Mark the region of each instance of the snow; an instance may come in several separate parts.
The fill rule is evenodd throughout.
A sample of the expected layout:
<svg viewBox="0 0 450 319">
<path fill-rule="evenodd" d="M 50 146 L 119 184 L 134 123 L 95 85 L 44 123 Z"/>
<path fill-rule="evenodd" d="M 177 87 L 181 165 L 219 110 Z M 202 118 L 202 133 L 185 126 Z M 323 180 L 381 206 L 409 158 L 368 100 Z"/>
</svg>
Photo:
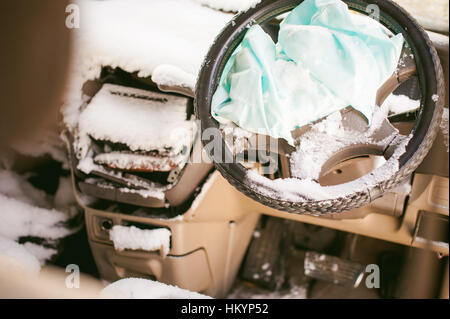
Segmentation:
<svg viewBox="0 0 450 319">
<path fill-rule="evenodd" d="M 396 114 L 414 110 L 420 107 L 420 100 L 414 100 L 405 95 L 398 95 L 390 94 L 383 103 L 383 107 L 387 108 L 389 111 L 389 113 Z"/>
<path fill-rule="evenodd" d="M 444 142 L 447 148 L 447 152 L 449 152 L 449 110 L 448 108 L 444 108 L 443 111 L 442 120 L 441 118 L 440 128 L 444 138 Z"/>
<path fill-rule="evenodd" d="M 449 45 L 449 37 L 445 35 L 438 33 L 430 31 L 427 31 L 427 33 L 433 43 L 433 45 L 438 46 L 444 46 L 448 47 Z"/>
<path fill-rule="evenodd" d="M 0 235 L 17 241 L 21 237 L 27 236 L 57 239 L 69 235 L 75 231 L 69 229 L 63 225 L 71 216 L 70 206 L 74 201 L 69 177 L 60 179 L 61 182 L 54 197 L 47 195 L 44 191 L 37 189 L 27 181 L 25 177 L 8 170 L 0 170 Z"/>
<path fill-rule="evenodd" d="M 89 184 L 95 185 L 100 188 L 113 190 L 116 189 L 124 193 L 128 193 L 137 194 L 145 198 L 150 198 L 148 197 L 154 198 L 160 200 L 164 200 L 165 196 L 164 191 L 168 190 L 166 186 L 152 186 L 148 185 L 146 189 L 141 188 L 137 189 L 125 187 L 118 187 L 111 183 L 104 180 L 100 178 L 88 178 L 84 181 Z M 129 182 L 131 187 L 136 187 L 136 185 L 132 185 L 132 181 L 129 179 L 124 179 L 125 182 Z M 116 174 L 119 176 L 121 174 Z"/>
<path fill-rule="evenodd" d="M 193 92 L 195 88 L 195 84 L 196 80 L 195 75 L 186 72 L 179 68 L 171 65 L 160 65 L 153 70 L 152 77 L 152 81 L 160 85 L 175 86 L 179 86 L 184 87 L 189 89 Z"/>
<path fill-rule="evenodd" d="M 163 190 L 159 189 L 137 189 L 123 188 L 119 188 L 119 191 L 121 191 L 125 193 L 129 193 L 138 194 L 143 197 L 145 198 L 149 198 L 149 197 L 161 200 L 164 200 L 165 196 L 165 194 Z"/>
<path fill-rule="evenodd" d="M 50 260 L 53 256 L 57 254 L 57 250 L 52 248 L 45 247 L 31 242 L 25 242 L 23 245 L 29 253 L 30 253 L 38 259 L 41 265 L 44 265 L 46 261 Z"/>
<path fill-rule="evenodd" d="M 349 130 L 342 126 L 342 116 L 340 112 L 335 112 L 328 116 L 323 120 L 312 126 L 311 130 L 301 136 L 296 151 L 291 154 L 290 162 L 291 164 L 291 173 L 293 177 L 304 179 L 318 180 L 320 174 L 323 166 L 327 160 L 339 150 L 346 146 L 354 144 L 371 142 L 370 143 L 376 144 L 371 138 L 372 133 L 378 128 L 386 117 L 386 110 L 384 106 L 380 108 L 376 108 L 372 118 L 372 125 L 364 132 L 355 131 Z"/>
<path fill-rule="evenodd" d="M 252 189 L 261 194 L 276 199 L 297 202 L 304 202 L 310 200 L 318 201 L 335 199 L 363 191 L 376 185 L 384 180 L 391 178 L 399 170 L 399 164 L 398 160 L 402 154 L 406 151 L 406 146 L 412 136 L 407 137 L 401 136 L 398 137 L 397 146 L 392 156 L 381 166 L 373 170 L 372 172 L 357 179 L 343 184 L 330 186 L 322 186 L 315 181 L 309 178 L 304 179 L 294 178 L 289 178 L 272 180 L 260 175 L 254 171 L 247 171 L 246 177 L 250 182 Z"/>
<path fill-rule="evenodd" d="M 96 165 L 91 157 L 85 157 L 80 160 L 77 166 L 77 169 L 87 174 L 88 174 L 92 171 L 100 169 L 101 167 L 100 165 Z"/>
<path fill-rule="evenodd" d="M 225 135 L 227 135 L 231 134 L 236 138 L 250 138 L 252 137 L 252 133 L 235 125 L 235 124 L 231 122 L 232 123 L 222 124 L 220 126 L 221 130 L 223 131 Z"/>
<path fill-rule="evenodd" d="M 154 190 L 159 189 L 160 191 L 164 191 L 168 189 L 167 187 L 153 182 L 141 179 L 137 176 L 131 175 L 126 175 L 119 171 L 109 170 L 105 169 L 101 166 L 97 166 L 99 172 L 106 174 L 119 179 L 126 183 L 128 187 L 131 187 L 139 189 L 152 189 Z M 95 184 L 102 183 L 108 183 L 104 179 L 94 178 L 89 178 L 84 181 Z M 115 188 L 112 185 L 111 188 Z"/>
<path fill-rule="evenodd" d="M 439 95 L 435 94 L 432 95 L 432 99 L 435 103 L 436 102 L 439 100 Z"/>
<path fill-rule="evenodd" d="M 28 182 L 25 177 L 21 176 L 14 172 L 7 170 L 0 170 L 0 194 L 8 197 L 16 199 L 24 203 L 45 208 L 51 208 L 51 199 L 44 191 L 37 189 Z M 0 214 L 1 217 L 1 211 Z"/>
<path fill-rule="evenodd" d="M 123 279 L 110 284 L 101 291 L 101 298 L 140 299 L 210 299 L 211 297 L 205 295 L 179 288 L 180 287 L 165 284 L 160 282 L 145 279 L 135 278 L 129 278 Z"/>
<path fill-rule="evenodd" d="M 104 153 L 94 156 L 94 162 L 100 164 L 105 164 L 115 169 L 145 171 L 169 171 L 185 162 L 187 160 L 183 156 L 165 157 L 135 154 L 119 152 L 112 152 L 108 153 Z"/>
<path fill-rule="evenodd" d="M 193 121 L 186 121 L 186 110 L 187 98 L 130 88 L 109 84 L 105 84 L 81 113 L 78 124 L 80 140 L 77 146 L 80 150 L 80 158 L 86 156 L 89 145 L 89 136 L 99 140 L 107 140 L 112 142 L 125 144 L 133 151 L 142 150 L 146 151 L 157 150 L 162 153 L 167 153 L 168 149 L 173 154 L 178 154 L 191 143 L 193 135 Z"/>
<path fill-rule="evenodd" d="M 88 80 L 98 78 L 102 66 L 119 67 L 128 72 L 138 72 L 139 77 L 147 77 L 153 74 L 157 67 L 165 65 L 163 74 L 175 76 L 170 80 L 166 77 L 156 76 L 154 82 L 163 79 L 165 83 L 184 85 L 196 78 L 208 50 L 217 35 L 233 15 L 211 9 L 201 4 L 191 0 L 165 0 L 143 1 L 136 0 L 120 1 L 98 1 L 78 0 L 82 20 L 80 29 L 72 30 L 75 40 L 73 60 L 71 68 L 71 78 L 68 86 L 62 111 L 64 122 L 71 130 L 76 127 L 79 114 L 79 108 L 86 100 L 81 93 L 82 85 Z M 168 74 L 169 66 L 173 67 Z"/>
<path fill-rule="evenodd" d="M 251 8 L 255 7 L 262 0 L 194 0 L 197 2 L 214 9 L 221 10 L 229 12 L 242 12 L 246 11 Z"/>
<path fill-rule="evenodd" d="M 409 195 L 411 193 L 412 187 L 411 182 L 409 178 L 408 177 L 405 181 L 394 188 L 392 190 L 393 193 Z"/>
<path fill-rule="evenodd" d="M 58 187 L 54 196 L 50 196 L 42 190 L 36 188 L 27 181 L 27 175 L 22 176 L 12 171 L 6 170 L 0 170 L 0 194 L 10 198 L 12 198 L 24 203 L 46 209 L 56 208 L 66 213 L 70 213 L 69 207 L 77 204 L 73 194 L 71 178 L 69 176 L 65 177 L 60 177 Z"/>
<path fill-rule="evenodd" d="M 69 235 L 73 232 L 61 225 L 68 220 L 68 215 L 54 209 L 48 209 L 40 208 L 7 196 L 0 194 L 0 234 L 10 239 L 17 240 L 21 237 L 28 236 L 54 239 L 58 239 Z"/>
<path fill-rule="evenodd" d="M 271 180 L 261 175 L 254 171 L 247 171 L 247 177 L 254 183 L 252 187 L 264 195 L 269 197 L 292 201 L 302 201 L 306 198 L 309 198 L 319 200 L 323 200 L 328 199 L 331 195 L 327 192 L 327 188 L 322 186 L 316 182 L 309 179 L 288 178 Z"/>
<path fill-rule="evenodd" d="M 257 138 L 256 134 L 241 128 L 232 122 L 224 124 L 220 123 L 220 129 L 226 144 L 234 154 L 240 153 L 249 148 L 252 143 L 257 143 Z M 256 144 L 252 146 L 257 146 Z"/>
<path fill-rule="evenodd" d="M 20 174 L 7 169 L 0 169 L 0 236 L 14 242 L 25 240 L 26 242 L 17 246 L 31 255 L 42 265 L 58 252 L 53 246 L 56 246 L 61 238 L 68 236 L 79 230 L 79 227 L 69 227 L 67 223 L 69 219 L 79 213 L 72 190 L 71 178 L 60 176 L 58 187 L 54 195 L 49 194 L 44 191 L 33 186 L 27 179 L 33 175 L 33 170 Z M 10 152 L 14 152 L 15 156 L 5 167 L 9 168 L 16 167 L 16 159 L 21 159 L 18 154 L 29 156 L 34 158 L 49 155 L 53 160 L 63 163 L 63 167 L 68 166 L 64 145 L 58 134 L 52 129 L 39 129 L 34 135 L 16 141 L 12 143 Z M 29 241 L 38 238 L 45 240 L 43 244 L 39 244 Z M 5 163 L 2 152 L 1 162 Z"/>
<path fill-rule="evenodd" d="M 5 262 L 15 268 L 19 267 L 28 273 L 32 274 L 37 276 L 40 272 L 41 267 L 38 259 L 32 254 L 22 245 L 10 239 L 0 236 L 0 256 L 2 267 L 5 267 Z M 7 259 L 3 256 L 11 257 L 11 259 Z"/>
<path fill-rule="evenodd" d="M 169 253 L 170 245 L 171 231 L 165 228 L 150 229 L 140 229 L 134 226 L 128 226 L 114 225 L 110 232 L 110 239 L 113 241 L 115 249 L 120 250 L 124 250 L 124 249 L 153 251 L 162 249 L 165 254 Z"/>
</svg>

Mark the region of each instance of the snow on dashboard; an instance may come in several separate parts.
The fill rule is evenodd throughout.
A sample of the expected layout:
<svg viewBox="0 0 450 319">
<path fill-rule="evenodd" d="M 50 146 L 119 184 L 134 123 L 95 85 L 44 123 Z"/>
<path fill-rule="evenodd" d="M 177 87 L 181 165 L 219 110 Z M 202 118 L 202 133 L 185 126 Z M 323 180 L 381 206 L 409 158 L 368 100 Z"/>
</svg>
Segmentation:
<svg viewBox="0 0 450 319">
<path fill-rule="evenodd" d="M 262 0 L 194 0 L 199 3 L 215 9 L 230 12 L 242 12 L 254 7 Z"/>
<path fill-rule="evenodd" d="M 145 77 L 152 75 L 158 66 L 165 66 L 153 80 L 158 82 L 192 86 L 192 81 L 196 78 L 208 50 L 217 35 L 233 15 L 212 9 L 192 0 L 165 0 L 143 1 L 136 0 L 120 1 L 95 1 L 79 0 L 82 18 L 80 28 L 75 30 L 75 51 L 71 71 L 71 78 L 63 109 L 64 122 L 71 128 L 75 127 L 79 113 L 79 108 L 83 101 L 81 89 L 86 80 L 98 78 L 102 66 L 120 67 L 128 72 L 138 72 L 138 76 Z"/>
<path fill-rule="evenodd" d="M 108 84 L 104 84 L 100 91 L 95 95 L 87 106 L 81 113 L 78 124 L 80 141 L 79 148 L 83 150 L 81 155 L 83 158 L 89 144 L 89 136 L 95 139 L 125 144 L 133 151 L 147 151 L 156 150 L 163 153 L 169 150 L 174 154 L 180 153 L 186 145 L 190 145 L 193 133 L 193 122 L 186 119 L 187 98 Z"/>
<path fill-rule="evenodd" d="M 164 253 L 167 254 L 170 248 L 171 231 L 165 228 L 149 229 L 141 229 L 134 226 L 127 226 L 115 225 L 109 233 L 110 237 L 114 244 L 115 249 L 122 250 L 127 249 L 136 250 L 140 249 L 148 251 L 153 251 L 163 249 Z"/>
<path fill-rule="evenodd" d="M 173 86 L 179 86 L 187 88 L 194 92 L 195 86 L 196 78 L 193 74 L 186 72 L 179 68 L 171 65 L 160 65 L 153 70 L 152 76 L 152 80 L 160 85 Z"/>
<path fill-rule="evenodd" d="M 102 290 L 100 297 L 107 299 L 111 298 L 130 299 L 206 299 L 210 299 L 211 297 L 198 293 L 189 291 L 178 287 L 151 280 L 136 278 L 125 278 L 127 279 L 122 279 L 110 284 Z"/>
<path fill-rule="evenodd" d="M 325 120 L 314 125 L 311 132 L 304 135 L 297 150 L 291 156 L 292 178 L 288 178 L 271 180 L 249 169 L 246 176 L 252 188 L 257 192 L 266 196 L 277 199 L 298 202 L 313 200 L 317 201 L 334 199 L 347 196 L 356 192 L 361 192 L 376 185 L 382 181 L 391 177 L 399 170 L 398 158 L 406 151 L 406 146 L 412 136 L 397 135 L 396 148 L 393 154 L 384 164 L 358 179 L 343 184 L 331 186 L 322 186 L 317 181 L 323 163 L 340 147 L 367 140 L 369 135 L 347 131 L 340 125 L 341 121 L 340 112 L 329 115 Z M 374 112 L 373 123 L 368 132 L 373 131 L 385 117 L 386 110 L 377 107 L 378 111 Z M 319 146 L 321 151 L 316 151 Z"/>
<path fill-rule="evenodd" d="M 135 0 L 125 1 L 93 1 L 79 0 L 83 18 L 81 28 L 76 31 L 76 52 L 72 69 L 71 89 L 66 97 L 66 103 L 63 109 L 64 121 L 71 128 L 75 127 L 80 115 L 79 108 L 83 101 L 81 87 L 86 80 L 98 77 L 102 66 L 120 67 L 128 72 L 138 72 L 138 76 L 151 76 L 156 83 L 167 85 L 179 85 L 192 88 L 208 49 L 221 29 L 232 19 L 234 15 L 212 9 L 213 8 L 226 11 L 241 11 L 255 5 L 258 1 L 249 0 L 237 3 L 236 1 L 190 0 L 160 0 L 148 2 Z M 81 144 L 86 143 L 89 134 L 95 138 L 106 138 L 126 144 L 132 149 L 156 147 L 148 143 L 161 142 L 157 147 L 165 147 L 168 138 L 177 145 L 179 135 L 175 134 L 173 139 L 155 128 L 130 125 L 125 123 L 144 123 L 144 117 L 132 112 L 124 114 L 121 109 L 114 116 L 106 103 L 94 108 L 88 107 L 82 113 L 80 119 L 80 130 L 84 132 L 80 140 Z M 313 196 L 324 196 L 322 188 L 312 187 L 319 192 Z M 137 133 L 137 128 L 143 128 L 148 134 Z M 413 102 L 402 99 L 409 108 Z M 94 165 L 85 165 L 90 171 Z M 86 163 L 80 162 L 80 168 Z"/>
<path fill-rule="evenodd" d="M 390 178 L 399 168 L 398 158 L 404 153 L 406 145 L 410 137 L 403 140 L 394 154 L 384 165 L 376 169 L 371 173 L 364 176 L 356 180 L 343 184 L 332 186 L 323 186 L 311 179 L 288 178 L 271 180 L 258 174 L 257 172 L 249 170 L 247 173 L 247 177 L 250 182 L 252 188 L 259 193 L 266 196 L 280 200 L 297 202 L 329 200 L 335 199 L 363 191 L 379 183 L 385 178 Z"/>
<path fill-rule="evenodd" d="M 95 156 L 94 162 L 100 164 L 108 164 L 112 166 L 116 169 L 125 170 L 132 170 L 147 169 L 155 171 L 161 171 L 166 172 L 181 164 L 184 161 L 182 156 L 176 157 L 172 159 L 171 157 L 161 157 L 136 154 L 130 154 L 119 152 L 112 152 L 108 153 L 103 153 Z"/>
<path fill-rule="evenodd" d="M 325 163 L 331 156 L 344 147 L 359 143 L 363 144 L 369 142 L 372 144 L 378 144 L 370 138 L 372 134 L 382 123 L 386 117 L 386 109 L 377 107 L 373 113 L 371 126 L 364 132 L 354 131 L 345 129 L 342 124 L 342 116 L 340 112 L 335 112 L 328 116 L 322 121 L 312 126 L 311 130 L 302 135 L 295 152 L 291 154 L 291 160 L 290 158 L 292 176 L 303 179 L 318 179 L 322 168 Z M 397 134 L 393 132 L 394 136 L 386 138 L 391 139 Z M 378 142 L 383 143 L 384 141 Z"/>
</svg>

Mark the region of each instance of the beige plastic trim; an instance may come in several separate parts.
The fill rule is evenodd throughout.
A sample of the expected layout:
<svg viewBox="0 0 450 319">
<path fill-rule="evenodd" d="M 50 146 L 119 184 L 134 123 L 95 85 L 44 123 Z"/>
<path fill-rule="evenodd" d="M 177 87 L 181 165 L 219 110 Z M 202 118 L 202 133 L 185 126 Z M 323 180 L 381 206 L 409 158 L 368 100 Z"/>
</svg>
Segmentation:
<svg viewBox="0 0 450 319">
<path fill-rule="evenodd" d="M 428 245 L 418 242 L 413 242 L 413 238 L 417 221 L 418 214 L 420 210 L 425 210 L 449 216 L 449 202 L 448 191 L 449 179 L 444 177 L 420 174 L 416 174 L 413 181 L 411 197 L 403 215 L 399 217 L 391 216 L 377 212 L 377 208 L 371 205 L 351 211 L 347 214 L 358 213 L 365 217 L 357 219 L 349 219 L 335 220 L 327 218 L 292 214 L 279 211 L 266 207 L 260 204 L 254 205 L 259 207 L 255 209 L 263 214 L 299 221 L 363 235 L 409 246 L 421 248 L 428 248 L 445 255 L 449 255 L 449 249 L 435 244 Z M 388 200 L 383 196 L 379 201 Z"/>
<path fill-rule="evenodd" d="M 167 219 L 152 218 L 129 215 L 93 209 L 83 204 L 74 188 L 80 205 L 84 208 L 89 242 L 101 276 L 108 281 L 113 281 L 132 276 L 151 278 L 186 289 L 201 292 L 214 297 L 224 297 L 231 287 L 242 261 L 260 215 L 255 211 L 249 211 L 240 202 L 228 195 L 235 190 L 216 172 L 210 178 L 209 188 L 205 187 L 193 206 L 184 214 L 183 218 Z M 108 231 L 102 228 L 102 223 L 108 219 L 112 225 L 121 225 L 131 222 L 169 228 L 171 232 L 171 246 L 168 254 L 165 258 L 159 252 L 137 251 L 119 251 L 114 249 L 113 244 L 109 239 Z"/>
<path fill-rule="evenodd" d="M 417 174 L 418 173 L 433 175 L 437 175 L 449 178 L 449 158 L 447 149 L 448 149 L 445 143 L 445 138 L 442 130 L 439 130 L 434 143 L 432 147 L 429 152 L 420 165 L 416 170 Z"/>
<path fill-rule="evenodd" d="M 413 238 L 418 212 L 424 210 L 449 216 L 449 198 L 448 191 L 449 179 L 444 177 L 420 174 L 415 174 L 412 187 L 410 198 L 404 212 L 401 216 L 395 216 L 389 215 L 378 205 L 369 205 L 349 212 L 348 214 L 360 215 L 366 217 L 351 219 L 335 219 L 303 215 L 298 215 L 280 211 L 270 208 L 248 198 L 233 188 L 227 185 L 226 180 L 219 175 L 216 182 L 211 187 L 211 192 L 214 192 L 216 188 L 221 189 L 223 193 L 228 193 L 227 202 L 231 205 L 250 212 L 256 212 L 269 215 L 327 227 L 344 231 L 363 235 L 409 246 L 425 248 L 419 243 L 413 243 Z M 448 249 L 434 245 L 430 247 L 436 251 L 448 255 Z M 389 198 L 383 197 L 377 201 L 389 203 Z"/>
<path fill-rule="evenodd" d="M 129 276 L 155 278 L 165 283 L 200 292 L 216 297 L 222 297 L 226 295 L 234 280 L 260 214 L 264 214 L 322 226 L 420 248 L 430 248 L 448 256 L 448 249 L 435 245 L 430 247 L 412 240 L 419 210 L 425 210 L 448 215 L 448 178 L 419 174 L 415 176 L 410 200 L 403 216 L 395 216 L 380 212 L 378 205 L 370 205 L 350 212 L 352 219 L 335 219 L 293 214 L 272 209 L 250 199 L 233 188 L 219 173 L 215 171 L 212 175 L 209 188 L 203 190 L 197 205 L 188 210 L 181 219 L 154 219 L 101 211 L 84 206 L 86 213 L 86 223 L 91 247 L 101 275 L 106 279 L 112 281 Z M 131 251 L 116 251 L 104 230 L 101 230 L 101 221 L 105 218 L 112 220 L 114 225 L 119 225 L 126 221 L 137 222 L 169 228 L 172 234 L 171 250 L 165 259 L 157 252 Z M 379 200 L 388 203 L 393 199 L 383 197 Z"/>
</svg>

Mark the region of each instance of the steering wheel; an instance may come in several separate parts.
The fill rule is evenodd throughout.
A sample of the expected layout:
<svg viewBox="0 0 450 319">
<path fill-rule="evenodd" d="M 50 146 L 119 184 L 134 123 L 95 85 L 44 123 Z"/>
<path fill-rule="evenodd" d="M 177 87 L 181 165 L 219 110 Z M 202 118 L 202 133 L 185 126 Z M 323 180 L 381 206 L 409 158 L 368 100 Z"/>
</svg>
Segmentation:
<svg viewBox="0 0 450 319">
<path fill-rule="evenodd" d="M 293 213 L 317 215 L 335 213 L 360 207 L 369 203 L 408 178 L 422 161 L 430 149 L 436 136 L 442 115 L 445 92 L 443 73 L 438 56 L 426 33 L 411 16 L 396 4 L 388 0 L 344 0 L 350 10 L 359 14 L 370 15 L 370 5 L 376 5 L 379 10 L 379 22 L 394 34 L 402 33 L 405 40 L 402 56 L 407 58 L 401 61 L 392 77 L 378 90 L 377 105 L 381 105 L 385 98 L 402 83 L 414 76 L 418 82 L 420 90 L 420 106 L 414 114 L 415 123 L 408 136 L 400 134 L 384 116 L 376 129 L 369 129 L 364 119 L 354 110 L 347 108 L 340 112 L 341 123 L 343 131 L 359 133 L 367 138 L 363 141 L 344 144 L 330 151 L 322 146 L 321 151 L 326 154 L 313 164 L 320 165 L 321 174 L 344 160 L 367 154 L 382 156 L 387 160 L 382 166 L 353 181 L 339 185 L 322 187 L 317 183 L 312 182 L 318 177 L 301 174 L 293 174 L 288 159 L 297 155 L 296 163 L 307 163 L 301 152 L 297 152 L 282 139 L 276 140 L 281 167 L 280 178 L 273 180 L 250 171 L 239 161 L 237 152 L 229 146 L 224 135 L 210 134 L 211 129 L 220 130 L 220 124 L 211 116 L 211 101 L 226 63 L 246 32 L 248 25 L 259 24 L 264 30 L 269 30 L 274 20 L 297 6 L 302 0 L 264 0 L 253 8 L 236 16 L 221 32 L 207 54 L 198 78 L 195 93 L 195 114 L 201 122 L 201 137 L 204 148 L 221 174 L 237 189 L 254 200 L 273 208 Z M 308 136 L 318 130 L 318 124 L 331 120 L 326 118 L 291 132 L 298 141 Z M 247 149 L 258 148 L 257 144 L 252 146 L 247 140 Z M 221 145 L 221 152 L 211 145 Z M 307 171 L 309 167 L 305 167 L 299 171 Z M 320 145 L 314 145 L 320 149 Z"/>
</svg>

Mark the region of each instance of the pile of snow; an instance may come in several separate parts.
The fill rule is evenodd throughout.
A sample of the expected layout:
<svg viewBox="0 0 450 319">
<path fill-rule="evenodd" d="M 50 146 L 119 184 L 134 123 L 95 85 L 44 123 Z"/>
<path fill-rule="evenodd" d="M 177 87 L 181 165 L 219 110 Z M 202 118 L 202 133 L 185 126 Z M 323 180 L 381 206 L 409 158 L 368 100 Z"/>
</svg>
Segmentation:
<svg viewBox="0 0 450 319">
<path fill-rule="evenodd" d="M 94 157 L 94 162 L 100 164 L 106 165 L 114 169 L 140 171 L 161 171 L 166 172 L 171 170 L 177 166 L 182 164 L 185 160 L 182 156 L 170 157 L 166 157 L 136 154 L 121 152 L 110 152 L 108 153 L 102 153 Z"/>
<path fill-rule="evenodd" d="M 101 298 L 112 299 L 112 298 L 123 299 L 210 299 L 211 297 L 201 294 L 183 289 L 176 286 L 169 285 L 159 282 L 145 279 L 135 278 L 129 278 L 125 279 L 122 279 L 111 284 L 104 288 L 101 293 Z"/>
<path fill-rule="evenodd" d="M 115 249 L 120 250 L 128 249 L 135 250 L 140 250 L 153 251 L 162 249 L 165 255 L 169 252 L 170 246 L 171 231 L 165 228 L 150 229 L 140 229 L 134 226 L 127 226 L 115 225 L 110 231 L 110 239 L 113 241 Z"/>
<path fill-rule="evenodd" d="M 163 200 L 165 196 L 164 192 L 168 190 L 168 185 L 162 185 L 152 182 L 144 180 L 132 175 L 127 175 L 119 171 L 107 170 L 101 166 L 93 164 L 92 158 L 86 158 L 81 161 L 78 168 L 83 171 L 87 171 L 86 166 L 88 166 L 90 171 L 95 169 L 97 172 L 102 173 L 121 180 L 126 184 L 126 186 L 117 188 L 113 183 L 109 182 L 102 178 L 98 178 L 90 177 L 84 180 L 87 183 L 92 184 L 105 189 L 117 189 L 123 192 L 135 193 L 139 194 L 145 198 L 150 197 L 157 198 Z M 80 165 L 84 165 L 81 169 Z"/>
<path fill-rule="evenodd" d="M 150 197 L 162 200 L 166 197 L 164 192 L 170 187 L 167 185 L 162 185 L 152 182 L 143 180 L 131 175 L 125 175 L 119 171 L 107 170 L 102 166 L 94 164 L 92 158 L 88 157 L 79 162 L 78 169 L 86 172 L 90 172 L 94 170 L 97 172 L 105 174 L 121 180 L 126 184 L 126 186 L 120 187 L 102 178 L 96 178 L 92 177 L 85 179 L 85 182 L 105 189 L 116 189 L 122 192 L 138 194 L 144 198 L 148 198 Z"/>
<path fill-rule="evenodd" d="M 167 190 L 163 187 L 161 188 L 141 189 L 136 189 L 124 187 L 122 188 L 118 188 L 118 190 L 123 192 L 125 193 L 129 193 L 138 194 L 144 198 L 155 198 L 160 200 L 164 200 L 165 196 L 165 195 L 164 191 Z"/>
<path fill-rule="evenodd" d="M 54 196 L 50 196 L 43 191 L 36 188 L 27 181 L 25 177 L 8 170 L 0 170 L 0 236 L 16 241 L 24 237 L 36 237 L 54 241 L 72 234 L 79 229 L 75 227 L 71 229 L 65 225 L 78 211 L 73 205 L 75 205 L 75 200 L 73 196 L 70 177 L 61 177 L 59 186 Z M 42 264 L 51 258 L 57 251 L 53 248 L 28 242 L 24 244 L 25 248 L 38 258 Z"/>
<path fill-rule="evenodd" d="M 104 84 L 100 91 L 96 94 L 86 108 L 81 112 L 78 125 L 78 132 L 79 142 L 75 144 L 80 153 L 81 158 L 85 157 L 90 143 L 89 137 L 99 140 L 125 144 L 133 151 L 150 151 L 155 150 L 165 154 L 169 149 L 171 154 L 177 155 L 191 143 L 193 135 L 193 122 L 186 120 L 186 112 L 187 98 L 147 91 L 109 84 Z"/>
<path fill-rule="evenodd" d="M 37 206 L 43 208 L 49 208 L 52 206 L 51 199 L 44 191 L 37 189 L 27 181 L 25 177 L 18 174 L 12 171 L 6 170 L 0 170 L 0 194 L 17 200 L 30 205 Z"/>
<path fill-rule="evenodd" d="M 232 122 L 231 121 L 227 123 L 220 123 L 220 129 L 226 144 L 234 154 L 238 154 L 251 147 L 258 147 L 258 138 L 256 134 L 241 128 Z"/>
<path fill-rule="evenodd" d="M 83 182 L 105 189 L 113 190 L 115 189 L 119 191 L 124 193 L 128 193 L 137 194 L 144 198 L 153 198 L 161 200 L 164 200 L 165 196 L 165 192 L 168 187 L 163 185 L 163 186 L 152 185 L 144 186 L 147 188 L 132 188 L 136 186 L 132 185 L 121 187 L 116 185 L 101 178 L 88 178 Z M 125 178 L 124 181 L 126 182 L 131 180 Z"/>
<path fill-rule="evenodd" d="M 170 65 L 160 65 L 153 70 L 152 77 L 152 81 L 160 85 L 171 86 L 179 86 L 190 89 L 193 92 L 195 88 L 196 77 L 192 74 L 184 71 L 178 67 Z"/>
<path fill-rule="evenodd" d="M 427 33 L 434 46 L 438 49 L 438 47 L 448 47 L 449 45 L 449 37 L 440 33 L 438 33 L 426 30 Z"/>
<path fill-rule="evenodd" d="M 246 11 L 251 8 L 255 7 L 262 0 L 194 0 L 197 2 L 214 9 L 218 10 L 222 10 L 228 12 L 242 12 Z"/>
<path fill-rule="evenodd" d="M 0 236 L 0 262 L 2 267 L 9 266 L 13 267 L 17 270 L 23 270 L 32 275 L 39 275 L 41 267 L 39 260 L 32 254 L 28 251 L 26 247 L 10 239 Z M 10 257 L 5 259 L 5 256 Z"/>
<path fill-rule="evenodd" d="M 193 0 L 164 0 L 142 1 L 138 0 L 118 1 L 97 1 L 79 0 L 80 14 L 82 18 L 80 28 L 73 30 L 75 37 L 75 49 L 73 61 L 71 68 L 71 77 L 62 111 L 66 125 L 71 129 L 75 128 L 79 114 L 79 108 L 85 100 L 82 94 L 82 87 L 85 82 L 99 77 L 102 66 L 119 67 L 128 72 L 138 72 L 139 77 L 147 77 L 153 74 L 157 67 L 163 67 L 155 75 L 154 82 L 164 84 L 170 84 L 191 87 L 200 69 L 208 49 L 227 22 L 231 20 L 234 15 L 211 9 Z"/>
<path fill-rule="evenodd" d="M 402 113 L 415 110 L 420 107 L 420 100 L 414 100 L 405 95 L 398 95 L 390 94 L 383 103 L 383 108 L 385 108 L 390 111 L 388 112 L 394 114 Z"/>
<path fill-rule="evenodd" d="M 413 135 L 409 135 L 408 137 L 398 136 L 397 146 L 392 156 L 381 166 L 373 170 L 372 172 L 357 179 L 343 184 L 330 186 L 323 186 L 310 178 L 303 179 L 295 178 L 276 179 L 272 180 L 260 175 L 254 171 L 248 171 L 246 176 L 255 191 L 263 195 L 280 200 L 298 202 L 328 200 L 344 197 L 355 193 L 362 192 L 377 185 L 381 182 L 390 178 L 398 171 L 399 167 L 398 159 L 406 150 L 406 146 Z"/>
<path fill-rule="evenodd" d="M 73 194 L 71 176 L 63 176 L 59 177 L 58 187 L 54 195 L 51 196 L 44 191 L 35 187 L 26 179 L 30 174 L 20 175 L 13 171 L 0 169 L 0 194 L 5 196 L 39 208 L 48 209 L 55 208 L 71 218 L 73 213 L 70 207 L 76 205 L 76 201 Z"/>
<path fill-rule="evenodd" d="M 29 253 L 30 253 L 38 259 L 41 265 L 44 265 L 46 261 L 51 260 L 53 256 L 57 254 L 58 252 L 56 249 L 36 244 L 32 242 L 25 242 L 23 245 Z"/>
<path fill-rule="evenodd" d="M 318 180 L 320 174 L 323 166 L 328 159 L 343 147 L 355 144 L 373 143 L 372 144 L 384 143 L 385 141 L 374 142 L 370 136 L 379 128 L 386 117 L 386 109 L 377 107 L 374 112 L 371 126 L 364 132 L 354 131 L 346 129 L 342 124 L 342 116 L 340 112 L 335 112 L 328 116 L 323 120 L 313 125 L 309 131 L 301 136 L 296 151 L 292 153 L 290 159 L 292 176 L 303 179 L 311 179 Z M 394 136 L 388 138 L 392 140 Z"/>
<path fill-rule="evenodd" d="M 0 234 L 13 240 L 17 240 L 21 237 L 29 236 L 53 239 L 58 239 L 71 234 L 72 232 L 61 224 L 67 221 L 69 216 L 66 214 L 53 209 L 46 209 L 31 205 L 13 198 L 0 194 Z"/>
</svg>

